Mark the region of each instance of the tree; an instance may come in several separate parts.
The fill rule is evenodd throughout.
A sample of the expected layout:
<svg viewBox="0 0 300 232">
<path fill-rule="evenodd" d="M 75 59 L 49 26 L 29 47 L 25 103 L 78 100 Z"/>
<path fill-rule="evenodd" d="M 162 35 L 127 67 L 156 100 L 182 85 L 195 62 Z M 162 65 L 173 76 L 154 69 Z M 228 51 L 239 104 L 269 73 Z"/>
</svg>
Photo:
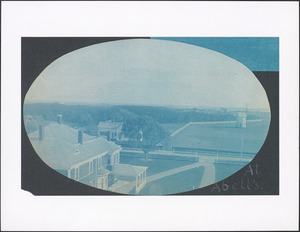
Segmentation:
<svg viewBox="0 0 300 232">
<path fill-rule="evenodd" d="M 149 152 L 149 151 L 153 150 L 156 148 L 156 144 L 158 143 L 168 136 L 167 132 L 152 118 L 147 116 L 139 116 L 141 117 L 136 117 L 130 118 L 126 120 L 123 126 L 123 131 L 125 136 L 132 140 L 136 141 L 138 146 L 142 149 L 146 156 L 146 159 Z"/>
<path fill-rule="evenodd" d="M 45 126 L 49 124 L 51 122 L 44 120 L 44 118 L 40 115 L 24 115 L 24 122 L 25 128 L 28 134 L 34 131 L 38 130 L 40 125 Z"/>
</svg>

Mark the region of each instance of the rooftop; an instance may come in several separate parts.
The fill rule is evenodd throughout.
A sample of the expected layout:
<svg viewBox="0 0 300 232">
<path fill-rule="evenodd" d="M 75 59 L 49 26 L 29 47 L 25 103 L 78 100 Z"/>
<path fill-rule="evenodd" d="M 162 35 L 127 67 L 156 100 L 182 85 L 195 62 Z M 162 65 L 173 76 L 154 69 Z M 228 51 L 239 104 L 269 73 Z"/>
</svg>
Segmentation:
<svg viewBox="0 0 300 232">
<path fill-rule="evenodd" d="M 137 176 L 147 169 L 149 167 L 141 166 L 135 166 L 127 164 L 117 164 L 114 166 L 113 173 L 115 174 L 125 176 L 130 176 L 135 177 Z"/>
<path fill-rule="evenodd" d="M 113 122 L 109 121 L 103 122 L 100 121 L 98 125 L 98 128 L 103 129 L 101 130 L 115 129 L 119 128 L 123 126 L 123 122 Z"/>
<path fill-rule="evenodd" d="M 43 127 L 44 133 L 43 141 L 39 141 L 39 130 L 33 132 L 28 135 L 31 142 L 35 150 L 42 160 L 53 169 L 60 169 L 64 170 L 68 169 L 74 165 L 89 159 L 95 156 L 100 155 L 104 155 L 107 153 L 111 153 L 117 150 L 121 149 L 121 147 L 112 142 L 100 137 L 94 137 L 83 133 L 83 144 L 78 143 L 78 131 L 70 127 L 63 124 L 54 123 L 47 126 Z"/>
</svg>

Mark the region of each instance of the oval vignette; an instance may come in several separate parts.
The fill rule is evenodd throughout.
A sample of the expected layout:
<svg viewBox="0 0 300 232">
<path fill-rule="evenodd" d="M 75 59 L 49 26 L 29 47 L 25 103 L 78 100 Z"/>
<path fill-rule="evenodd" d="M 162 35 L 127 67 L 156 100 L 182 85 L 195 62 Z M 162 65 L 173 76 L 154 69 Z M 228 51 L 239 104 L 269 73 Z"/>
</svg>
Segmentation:
<svg viewBox="0 0 300 232">
<path fill-rule="evenodd" d="M 118 193 L 148 195 L 160 195 L 180 193 L 204 187 L 227 178 L 251 162 L 262 146 L 268 133 L 270 122 L 270 109 L 268 99 L 262 86 L 252 72 L 241 63 L 218 52 L 192 45 L 172 41 L 145 39 L 130 39 L 97 44 L 76 50 L 65 55 L 52 62 L 35 80 L 26 95 L 24 103 L 24 123 L 29 138 L 37 154 L 48 166 L 67 177 L 93 187 Z"/>
</svg>

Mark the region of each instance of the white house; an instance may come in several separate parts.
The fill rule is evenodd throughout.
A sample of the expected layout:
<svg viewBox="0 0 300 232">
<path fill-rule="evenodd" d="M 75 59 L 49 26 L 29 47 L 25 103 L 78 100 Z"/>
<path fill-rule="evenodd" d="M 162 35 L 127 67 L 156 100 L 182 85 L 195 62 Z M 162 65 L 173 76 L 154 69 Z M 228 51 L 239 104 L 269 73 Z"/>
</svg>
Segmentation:
<svg viewBox="0 0 300 232">
<path fill-rule="evenodd" d="M 128 165 L 120 164 L 120 156 L 121 146 L 117 145 L 113 142 L 101 137 L 95 137 L 87 135 L 80 130 L 77 130 L 61 123 L 61 116 L 59 116 L 57 122 L 44 126 L 40 126 L 38 130 L 33 132 L 28 135 L 31 142 L 36 152 L 43 161 L 49 166 L 58 172 L 70 178 L 85 184 L 98 188 L 106 190 L 114 186 L 118 186 L 121 181 L 124 185 L 133 184 L 127 180 L 126 175 L 132 176 L 131 168 L 139 171 L 133 177 L 142 175 L 146 181 L 146 171 L 147 167 L 134 166 Z M 131 187 L 127 192 L 137 193 L 141 188 L 142 184 L 139 177 L 134 179 L 138 183 L 133 192 Z M 125 165 L 127 168 L 127 175 L 124 171 Z"/>
<path fill-rule="evenodd" d="M 116 188 L 116 192 L 117 191 L 121 193 L 128 193 L 137 194 L 146 184 L 146 173 L 147 167 L 141 166 L 137 166 L 126 164 L 122 164 L 120 163 L 116 165 L 115 166 L 113 170 L 114 175 L 119 179 L 128 183 L 126 184 Z"/>
<path fill-rule="evenodd" d="M 124 135 L 122 132 L 123 123 L 121 122 L 113 122 L 109 120 L 109 121 L 102 122 L 100 121 L 98 125 L 98 136 L 100 136 L 105 138 L 108 140 L 118 140 L 116 141 L 122 140 L 124 139 Z"/>
</svg>

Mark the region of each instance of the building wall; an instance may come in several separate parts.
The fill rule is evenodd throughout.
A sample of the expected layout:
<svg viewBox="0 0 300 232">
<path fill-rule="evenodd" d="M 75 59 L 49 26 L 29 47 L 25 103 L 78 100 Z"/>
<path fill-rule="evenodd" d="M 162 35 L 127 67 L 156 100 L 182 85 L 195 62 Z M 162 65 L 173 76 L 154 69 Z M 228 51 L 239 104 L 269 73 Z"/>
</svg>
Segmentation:
<svg viewBox="0 0 300 232">
<path fill-rule="evenodd" d="M 69 171 L 70 175 L 69 177 L 82 183 L 93 186 L 93 187 L 97 187 L 98 183 L 98 179 L 97 170 L 101 168 L 105 168 L 107 165 L 107 159 L 106 155 L 99 158 L 96 158 L 91 161 L 85 163 L 75 168 L 70 169 Z"/>
<path fill-rule="evenodd" d="M 118 164 L 120 161 L 120 153 L 119 151 L 117 152 L 112 153 L 114 154 L 108 155 L 107 156 L 108 161 L 107 164 L 111 166 Z"/>
<path fill-rule="evenodd" d="M 112 129 L 104 129 L 98 128 L 98 136 L 102 136 L 106 138 L 108 140 L 119 140 L 123 139 L 123 136 L 122 127 L 118 127 L 120 128 Z"/>
<path fill-rule="evenodd" d="M 136 193 L 138 193 L 146 184 L 146 170 L 145 170 L 137 176 L 136 181 Z"/>
</svg>

